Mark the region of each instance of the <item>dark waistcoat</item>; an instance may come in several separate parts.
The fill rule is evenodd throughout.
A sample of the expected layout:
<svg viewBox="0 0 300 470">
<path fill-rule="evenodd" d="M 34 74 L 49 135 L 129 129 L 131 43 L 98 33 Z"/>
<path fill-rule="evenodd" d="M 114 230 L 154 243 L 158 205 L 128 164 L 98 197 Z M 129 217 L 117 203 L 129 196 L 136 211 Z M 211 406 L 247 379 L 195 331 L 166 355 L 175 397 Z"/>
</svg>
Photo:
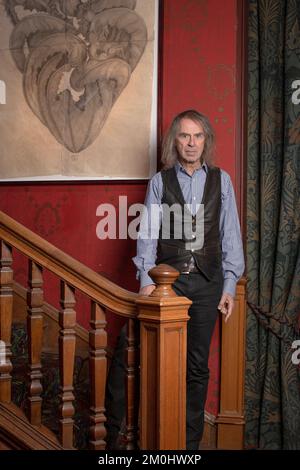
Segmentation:
<svg viewBox="0 0 300 470">
<path fill-rule="evenodd" d="M 177 177 L 175 167 L 161 172 L 163 184 L 163 191 L 162 204 L 170 207 L 176 203 L 180 211 L 171 212 L 171 217 L 165 217 L 166 211 L 163 205 L 163 213 L 162 220 L 170 219 L 170 223 L 166 225 L 168 229 L 167 232 L 161 226 L 158 243 L 156 264 L 166 263 L 183 273 L 193 257 L 197 267 L 208 279 L 212 279 L 216 271 L 221 269 L 222 265 L 222 256 L 219 225 L 220 221 L 221 197 L 221 174 L 220 169 L 216 167 L 210 168 L 209 167 L 201 203 L 204 205 L 204 219 L 203 246 L 199 247 L 199 236 L 197 242 L 193 239 L 191 229 L 195 233 L 199 233 L 195 223 L 198 223 L 198 217 L 192 216 L 186 205 Z M 180 224 L 183 227 L 181 233 L 177 231 Z M 188 230 L 184 229 L 184 224 Z"/>
</svg>

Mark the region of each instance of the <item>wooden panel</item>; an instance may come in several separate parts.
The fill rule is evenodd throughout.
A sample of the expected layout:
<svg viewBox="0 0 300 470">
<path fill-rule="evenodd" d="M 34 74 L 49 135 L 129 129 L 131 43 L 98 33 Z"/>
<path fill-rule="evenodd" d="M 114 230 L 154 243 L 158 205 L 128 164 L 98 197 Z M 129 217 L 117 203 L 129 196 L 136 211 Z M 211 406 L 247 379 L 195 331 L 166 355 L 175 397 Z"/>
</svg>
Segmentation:
<svg viewBox="0 0 300 470">
<path fill-rule="evenodd" d="M 246 280 L 242 278 L 237 287 L 234 311 L 228 323 L 222 322 L 222 348 L 220 406 L 220 412 L 217 419 L 218 429 L 218 434 L 217 447 L 220 449 L 243 449 L 243 444 L 244 426 L 245 422 L 244 413 L 244 386 L 245 364 L 245 325 L 246 305 L 245 292 Z"/>
<path fill-rule="evenodd" d="M 185 436 L 182 434 L 185 429 L 186 419 L 186 407 L 181 405 L 186 402 L 186 322 L 169 326 L 165 324 L 161 332 L 160 343 L 161 356 L 160 371 L 160 385 L 162 392 L 160 403 L 160 420 L 166 424 L 160 431 L 160 442 L 163 449 L 185 449 Z"/>
<path fill-rule="evenodd" d="M 227 424 L 224 422 L 218 424 L 217 448 L 223 450 L 221 449 L 230 450 L 242 450 L 244 447 L 244 422 L 235 422 L 234 419 L 230 420 L 228 419 L 229 423 Z"/>
<path fill-rule="evenodd" d="M 142 347 L 141 352 L 141 427 L 140 433 L 141 445 L 141 449 L 157 449 L 158 413 L 157 393 L 158 381 L 158 348 L 157 327 L 154 325 L 144 323 L 141 327 L 140 336 L 141 334 L 141 343 Z"/>
<path fill-rule="evenodd" d="M 204 424 L 204 430 L 200 445 L 200 449 L 207 450 L 215 450 L 217 447 L 217 432 L 216 417 L 205 411 Z"/>
</svg>

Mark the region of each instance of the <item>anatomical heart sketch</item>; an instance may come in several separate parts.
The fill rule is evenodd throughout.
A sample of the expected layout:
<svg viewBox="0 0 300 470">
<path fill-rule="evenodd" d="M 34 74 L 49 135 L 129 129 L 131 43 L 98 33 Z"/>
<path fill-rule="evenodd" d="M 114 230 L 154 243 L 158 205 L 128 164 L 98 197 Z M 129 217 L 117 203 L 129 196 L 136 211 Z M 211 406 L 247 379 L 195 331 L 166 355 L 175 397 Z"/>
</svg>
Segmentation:
<svg viewBox="0 0 300 470">
<path fill-rule="evenodd" d="M 121 178 L 149 178 L 155 169 L 156 128 L 157 0 L 0 0 L 0 82 L 5 84 L 6 100 L 0 107 L 0 180 L 18 179 Z"/>
</svg>

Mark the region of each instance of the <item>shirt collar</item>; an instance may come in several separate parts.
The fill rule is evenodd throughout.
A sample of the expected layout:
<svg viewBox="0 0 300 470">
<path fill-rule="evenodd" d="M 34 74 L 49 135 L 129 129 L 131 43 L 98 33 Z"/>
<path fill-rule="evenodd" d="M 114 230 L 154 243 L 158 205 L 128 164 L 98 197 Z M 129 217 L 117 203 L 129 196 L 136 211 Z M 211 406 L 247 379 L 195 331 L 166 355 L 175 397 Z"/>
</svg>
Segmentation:
<svg viewBox="0 0 300 470">
<path fill-rule="evenodd" d="M 175 168 L 177 175 L 179 171 L 183 172 L 187 174 L 187 173 L 185 169 L 179 161 L 177 159 L 176 165 L 175 163 Z M 208 173 L 208 167 L 206 162 L 204 162 L 202 166 L 198 169 L 197 168 L 196 172 L 202 170 L 203 168 L 205 172 Z"/>
</svg>

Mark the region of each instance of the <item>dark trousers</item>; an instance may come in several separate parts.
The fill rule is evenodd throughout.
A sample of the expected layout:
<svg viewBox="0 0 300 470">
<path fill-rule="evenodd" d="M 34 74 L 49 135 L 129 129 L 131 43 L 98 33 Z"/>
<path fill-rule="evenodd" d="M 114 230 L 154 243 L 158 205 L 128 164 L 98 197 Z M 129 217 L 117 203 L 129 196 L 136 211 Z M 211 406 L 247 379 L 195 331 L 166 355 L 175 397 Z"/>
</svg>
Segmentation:
<svg viewBox="0 0 300 470">
<path fill-rule="evenodd" d="M 106 387 L 105 399 L 106 419 L 107 417 L 106 426 L 107 432 L 106 441 L 107 443 L 106 450 L 119 450 L 119 435 L 126 412 L 125 374 L 126 372 L 125 358 L 126 342 L 126 325 L 124 325 L 120 332 L 112 359 L 107 378 Z"/>
<path fill-rule="evenodd" d="M 221 271 L 218 271 L 212 280 L 207 280 L 205 276 L 200 273 L 181 274 L 173 287 L 177 294 L 189 298 L 193 303 L 189 310 L 190 319 L 187 325 L 187 392 L 186 415 L 186 448 L 190 450 L 195 450 L 199 448 L 199 444 L 203 434 L 204 424 L 204 409 L 207 393 L 209 374 L 208 362 L 209 350 L 211 339 L 218 314 L 217 307 L 222 294 L 223 282 L 223 276 Z"/>
</svg>

